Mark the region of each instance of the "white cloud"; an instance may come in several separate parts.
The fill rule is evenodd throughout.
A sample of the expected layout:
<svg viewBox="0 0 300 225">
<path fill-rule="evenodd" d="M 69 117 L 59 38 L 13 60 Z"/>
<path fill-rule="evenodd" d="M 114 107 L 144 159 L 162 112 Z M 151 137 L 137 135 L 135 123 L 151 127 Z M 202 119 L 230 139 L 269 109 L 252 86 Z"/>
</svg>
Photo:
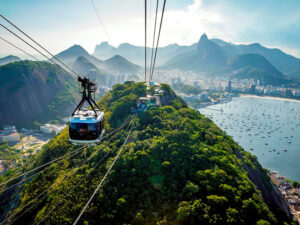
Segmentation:
<svg viewBox="0 0 300 225">
<path fill-rule="evenodd" d="M 199 39 L 201 34 L 207 33 L 210 38 L 220 38 L 225 40 L 230 41 L 236 36 L 238 28 L 241 27 L 239 22 L 234 19 L 230 19 L 227 15 L 220 11 L 220 7 L 218 4 L 213 7 L 204 7 L 204 6 L 201 0 L 193 0 L 195 1 L 184 10 L 179 10 L 167 11 L 165 17 L 164 26 L 164 30 L 162 36 L 162 45 L 167 45 L 165 44 L 172 43 L 189 44 L 193 43 Z"/>
<path fill-rule="evenodd" d="M 266 14 L 263 8 L 255 6 L 255 10 L 247 9 L 244 3 L 237 4 L 229 0 L 194 0 L 191 4 L 179 10 L 169 9 L 167 3 L 160 43 L 163 46 L 173 43 L 177 43 L 183 45 L 189 45 L 194 43 L 199 40 L 200 36 L 205 32 L 209 38 L 218 38 L 235 43 L 248 43 L 259 42 L 265 45 L 276 46 L 285 50 L 294 55 L 300 55 L 299 51 L 293 46 L 287 44 L 288 42 L 278 38 L 277 42 L 273 41 L 272 32 L 280 30 L 287 25 L 283 22 L 279 23 L 273 22 L 271 16 Z M 83 13 L 79 19 L 77 15 L 72 19 L 73 14 L 68 15 L 63 21 L 51 21 L 45 20 L 43 24 L 44 29 L 42 30 L 34 26 L 31 20 L 29 20 L 20 25 L 30 34 L 35 34 L 36 39 L 48 48 L 52 53 L 57 53 L 69 47 L 74 44 L 80 44 L 91 53 L 93 52 L 95 45 L 107 40 L 105 33 L 101 27 L 92 6 L 88 4 L 83 4 L 82 9 Z M 99 1 L 97 5 L 104 23 L 111 39 L 110 43 L 116 46 L 121 43 L 128 42 L 137 45 L 144 45 L 144 26 L 143 3 L 139 0 L 122 1 L 120 0 L 111 0 L 109 1 Z M 19 52 L 0 42 L 1 51 L 0 56 L 8 53 L 13 54 L 19 54 Z M 153 29 L 154 13 L 154 5 L 152 5 L 152 13 L 151 24 Z M 149 31 L 149 38 L 152 37 L 152 31 Z M 296 20 L 292 14 L 290 20 Z M 62 13 L 55 16 L 59 19 Z M 152 41 L 148 38 L 148 45 Z M 6 37 L 10 40 L 9 36 L 4 36 Z"/>
</svg>

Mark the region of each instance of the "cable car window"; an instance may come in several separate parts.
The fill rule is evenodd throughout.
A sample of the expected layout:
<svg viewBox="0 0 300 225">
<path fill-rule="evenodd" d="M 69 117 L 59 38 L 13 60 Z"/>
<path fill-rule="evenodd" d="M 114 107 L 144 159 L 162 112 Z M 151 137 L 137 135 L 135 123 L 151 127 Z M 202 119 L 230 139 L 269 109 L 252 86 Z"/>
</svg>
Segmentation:
<svg viewBox="0 0 300 225">
<path fill-rule="evenodd" d="M 88 131 L 91 132 L 96 132 L 97 131 L 97 127 L 96 124 L 89 124 L 88 127 Z"/>
<path fill-rule="evenodd" d="M 96 139 L 98 138 L 97 125 L 98 123 L 91 124 L 81 123 L 70 123 L 69 131 L 71 140 L 72 139 L 79 140 L 91 140 Z"/>
</svg>

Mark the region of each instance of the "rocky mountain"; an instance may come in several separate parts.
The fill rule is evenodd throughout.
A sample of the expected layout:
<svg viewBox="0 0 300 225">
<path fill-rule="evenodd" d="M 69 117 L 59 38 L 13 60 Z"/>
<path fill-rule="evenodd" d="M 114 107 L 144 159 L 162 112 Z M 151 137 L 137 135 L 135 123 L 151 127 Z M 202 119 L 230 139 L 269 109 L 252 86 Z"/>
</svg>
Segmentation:
<svg viewBox="0 0 300 225">
<path fill-rule="evenodd" d="M 119 55 L 116 55 L 111 58 L 104 61 L 105 66 L 106 70 L 110 71 L 114 73 L 121 73 L 119 74 L 126 73 L 131 73 L 135 74 L 142 69 L 141 68 L 141 67 L 130 62 L 126 59 L 123 57 Z"/>
<path fill-rule="evenodd" d="M 178 55 L 166 62 L 165 67 L 168 68 L 176 68 L 186 70 L 191 70 L 203 72 L 217 72 L 223 70 L 227 63 L 227 55 L 220 46 L 208 39 L 205 34 L 201 36 L 196 49 L 183 53 Z"/>
<path fill-rule="evenodd" d="M 79 56 L 75 61 L 72 68 L 75 72 L 82 74 L 84 74 L 88 73 L 89 70 L 98 70 L 98 68 L 85 57 L 83 56 Z"/>
<path fill-rule="evenodd" d="M 274 48 L 274 49 L 264 47 L 258 43 L 251 44 L 247 45 L 242 44 L 240 45 L 236 45 L 232 43 L 228 43 L 219 39 L 212 39 L 212 41 L 219 45 L 226 53 L 230 55 L 247 54 L 258 54 L 263 56 L 274 66 L 283 73 L 289 76 L 296 72 L 296 71 L 300 69 L 300 59 L 297 58 L 291 55 L 285 53 L 279 49 Z"/>
<path fill-rule="evenodd" d="M 205 72 L 209 75 L 219 76 L 223 76 L 226 74 L 234 78 L 241 77 L 257 79 L 259 77 L 264 80 L 265 84 L 274 84 L 278 85 L 288 83 L 287 77 L 273 65 L 262 55 L 255 53 L 240 53 L 240 50 L 238 46 L 223 41 L 218 39 L 209 40 L 205 34 L 200 39 L 197 48 L 188 52 L 176 56 L 165 63 L 165 68 L 175 68 L 194 71 Z M 259 71 L 259 75 L 255 75 L 255 71 Z M 272 81 L 271 83 L 267 82 Z"/>
<path fill-rule="evenodd" d="M 258 43 L 255 43 L 247 45 L 243 44 L 237 45 L 232 43 L 228 43 L 219 39 L 212 39 L 212 41 L 219 45 L 228 55 L 249 54 L 258 54 L 264 57 L 275 67 L 283 73 L 289 76 L 290 75 L 294 73 L 298 70 L 300 70 L 300 59 L 297 58 L 291 55 L 285 53 L 279 49 L 275 48 L 269 48 L 265 47 Z"/>
<path fill-rule="evenodd" d="M 85 49 L 78 45 L 75 45 L 71 47 L 56 55 L 58 58 L 72 67 L 76 70 L 77 68 L 79 73 L 87 72 L 87 69 L 97 69 L 103 73 L 107 72 L 108 73 L 137 73 L 140 69 L 140 67 L 130 62 L 125 58 L 118 55 L 114 55 L 109 59 L 103 61 L 89 54 Z"/>
<path fill-rule="evenodd" d="M 74 63 L 78 57 L 83 56 L 87 59 L 92 63 L 98 67 L 101 68 L 103 67 L 103 61 L 102 61 L 91 55 L 82 47 L 79 45 L 75 45 L 63 51 L 56 55 L 56 57 L 71 67 L 72 67 Z"/>
<path fill-rule="evenodd" d="M 256 68 L 249 66 L 248 66 L 241 69 L 235 71 L 231 77 L 231 79 L 253 79 L 256 81 L 258 81 L 259 80 L 261 85 L 275 85 L 273 86 L 284 84 L 288 84 L 290 81 L 280 76 L 277 76 L 264 70 Z"/>
<path fill-rule="evenodd" d="M 12 124 L 17 125 L 18 128 L 25 126 L 26 127 L 32 127 L 33 121 L 45 122 L 52 120 L 59 120 L 62 116 L 66 116 L 71 109 L 75 105 L 76 101 L 75 97 L 76 93 L 75 85 L 72 77 L 56 66 L 46 62 L 25 61 L 16 62 L 8 64 L 0 67 L 0 105 L 2 106 L 0 112 L 0 125 L 7 124 Z"/>
<path fill-rule="evenodd" d="M 205 43 L 212 46 L 212 42 L 216 44 L 220 47 L 218 52 L 222 52 L 220 56 L 214 56 L 223 58 L 221 62 L 225 59 L 221 55 L 233 56 L 245 54 L 258 54 L 262 56 L 278 70 L 289 78 L 298 76 L 300 68 L 300 59 L 285 53 L 279 49 L 274 49 L 265 47 L 257 43 L 247 45 L 243 44 L 238 45 L 233 43 L 229 43 L 219 39 L 211 39 Z M 160 47 L 158 51 L 158 55 L 157 66 L 167 65 L 174 66 L 181 69 L 185 69 L 184 63 L 181 63 L 181 60 L 186 60 L 186 62 L 193 61 L 193 58 L 199 44 L 199 42 L 188 46 L 181 46 L 177 44 L 169 45 L 165 47 Z M 134 63 L 143 66 L 144 64 L 144 47 L 132 45 L 127 43 L 120 44 L 117 48 L 113 47 L 106 42 L 102 42 L 101 44 L 96 46 L 93 55 L 103 60 L 105 60 L 117 54 L 122 56 Z M 192 64 L 188 66 L 194 68 L 199 66 L 198 63 Z M 151 48 L 148 48 L 148 57 L 151 57 Z M 205 34 L 202 38 L 207 37 Z M 216 45 L 213 49 L 217 49 Z"/>
<path fill-rule="evenodd" d="M 76 60 L 73 65 L 73 70 L 78 73 L 91 78 L 91 79 L 95 79 L 96 82 L 101 85 L 105 82 L 105 75 L 109 74 L 107 72 L 102 70 L 97 67 L 86 58 L 83 56 L 79 56 Z"/>
<path fill-rule="evenodd" d="M 273 49 L 267 48 L 257 43 L 254 44 L 246 45 L 237 45 L 236 48 L 239 52 L 241 54 L 245 54 L 249 53 L 254 54 L 259 54 L 263 56 L 273 65 L 279 70 L 283 73 L 287 75 L 291 74 L 300 69 L 300 59 L 297 58 L 293 56 L 289 55 L 285 53 L 279 49 Z"/>
<path fill-rule="evenodd" d="M 2 182 L 14 176 L 20 171 L 30 170 L 67 154 L 63 159 L 52 164 L 51 169 L 45 169 L 23 184 L 19 185 L 16 189 L 4 192 L 0 197 L 1 203 L 1 213 L 5 215 L 5 209 L 11 206 L 7 223 L 24 224 L 72 224 L 104 176 L 128 135 L 128 141 L 124 146 L 124 150 L 84 214 L 79 224 L 207 224 L 255 225 L 260 224 L 293 224 L 287 213 L 287 208 L 282 198 L 274 188 L 266 172 L 259 163 L 256 157 L 245 151 L 209 119 L 187 106 L 171 89 L 168 85 L 162 84 L 164 105 L 138 114 L 122 129 L 109 139 L 103 139 L 99 145 L 76 148 L 69 142 L 67 128 L 55 137 L 35 156 L 28 160 L 29 165 L 21 166 L 1 177 Z M 117 85 L 98 102 L 106 112 L 105 128 L 108 134 L 129 118 L 131 107 L 136 104 L 138 98 L 145 95 L 146 88 L 143 83 L 127 83 L 123 85 Z M 74 155 L 69 154 L 77 149 L 78 153 Z M 131 125 L 133 133 L 129 132 Z"/>
<path fill-rule="evenodd" d="M 228 59 L 228 66 L 234 70 L 241 69 L 249 66 L 261 70 L 265 71 L 271 74 L 275 77 L 279 77 L 283 78 L 283 74 L 279 71 L 267 60 L 262 56 L 258 54 L 244 54 L 240 55 L 234 56 Z"/>
<path fill-rule="evenodd" d="M 18 61 L 22 61 L 21 60 L 19 57 L 11 55 L 1 58 L 0 59 L 0 66 L 10 63 Z"/>
<path fill-rule="evenodd" d="M 132 45 L 128 43 L 125 43 L 121 44 L 116 48 L 112 46 L 107 42 L 102 42 L 101 44 L 96 46 L 93 55 L 100 59 L 105 60 L 114 56 L 115 55 L 119 55 L 127 59 L 132 62 L 141 66 L 144 66 L 144 48 L 145 47 Z M 186 46 L 180 46 L 176 44 L 172 44 L 165 47 L 160 47 L 158 50 L 157 59 L 156 61 L 157 65 L 161 65 L 165 63 L 165 61 L 171 58 L 175 55 L 188 51 L 189 51 L 190 47 Z M 147 56 L 149 60 L 152 52 L 152 48 L 147 48 Z"/>
</svg>

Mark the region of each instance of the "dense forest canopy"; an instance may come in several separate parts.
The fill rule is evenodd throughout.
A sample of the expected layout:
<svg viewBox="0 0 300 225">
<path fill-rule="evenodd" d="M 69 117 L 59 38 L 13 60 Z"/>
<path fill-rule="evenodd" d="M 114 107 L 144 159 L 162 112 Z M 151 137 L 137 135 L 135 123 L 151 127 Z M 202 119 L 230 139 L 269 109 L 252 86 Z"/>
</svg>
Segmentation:
<svg viewBox="0 0 300 225">
<path fill-rule="evenodd" d="M 116 163 L 104 184 L 84 214 L 79 224 L 219 224 L 252 224 L 292 224 L 287 216 L 272 212 L 264 202 L 260 193 L 248 177 L 243 162 L 251 170 L 257 170 L 271 188 L 270 180 L 258 162 L 256 157 L 245 151 L 209 119 L 192 109 L 188 108 L 177 96 L 169 105 L 151 109 L 138 115 L 118 133 L 110 139 L 103 140 L 99 145 L 84 148 L 79 154 L 67 156 L 64 160 L 52 163 L 50 168 L 40 173 L 20 188 L 18 206 L 7 215 L 17 214 L 7 221 L 17 224 L 37 224 L 42 221 L 42 224 L 72 224 L 111 164 L 117 152 L 128 134 L 129 126 L 133 125 L 133 131 L 120 158 Z M 105 112 L 105 128 L 107 133 L 119 126 L 130 116 L 130 109 L 136 102 L 139 97 L 145 95 L 146 86 L 142 83 L 127 83 L 123 85 L 117 85 L 99 101 L 100 106 Z M 29 170 L 52 160 L 77 148 L 68 142 L 68 130 L 66 129 L 47 143 L 37 155 L 30 159 L 25 169 Z M 166 95 L 174 94 L 168 85 L 162 85 Z M 2 214 L 10 204 L 8 200 L 2 207 Z M 47 188 L 50 189 L 41 197 L 35 198 Z M 99 163 L 106 154 L 106 158 Z M 11 176 L 6 174 L 7 179 Z"/>
</svg>

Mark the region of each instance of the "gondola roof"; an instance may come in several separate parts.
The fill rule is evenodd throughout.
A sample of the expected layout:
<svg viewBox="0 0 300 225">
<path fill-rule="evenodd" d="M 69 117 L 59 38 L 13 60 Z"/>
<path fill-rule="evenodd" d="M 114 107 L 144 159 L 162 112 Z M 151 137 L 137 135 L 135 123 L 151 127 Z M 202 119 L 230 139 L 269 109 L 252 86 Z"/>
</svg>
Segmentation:
<svg viewBox="0 0 300 225">
<path fill-rule="evenodd" d="M 70 123 L 95 123 L 103 119 L 105 113 L 98 110 L 96 110 L 97 114 L 97 117 L 95 117 L 95 112 L 91 110 L 80 110 L 73 115 L 75 116 L 70 117 Z"/>
</svg>

